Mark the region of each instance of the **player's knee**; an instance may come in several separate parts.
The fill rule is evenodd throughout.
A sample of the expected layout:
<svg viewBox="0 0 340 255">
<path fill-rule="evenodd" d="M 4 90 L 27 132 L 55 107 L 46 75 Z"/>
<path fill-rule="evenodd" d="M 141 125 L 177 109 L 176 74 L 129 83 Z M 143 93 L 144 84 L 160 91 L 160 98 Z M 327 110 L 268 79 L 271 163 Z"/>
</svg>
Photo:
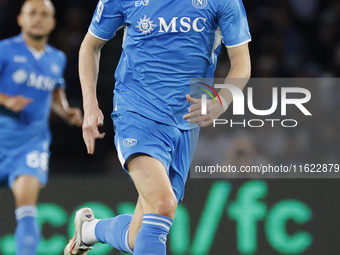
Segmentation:
<svg viewBox="0 0 340 255">
<path fill-rule="evenodd" d="M 41 185 L 40 181 L 35 177 L 26 175 L 20 175 L 15 181 L 12 186 L 12 190 L 15 200 L 16 206 L 17 208 L 26 205 L 36 205 L 37 203 L 38 198 Z"/>
<path fill-rule="evenodd" d="M 169 196 L 164 196 L 159 199 L 156 205 L 156 211 L 155 213 L 172 218 L 173 218 L 177 208 L 177 200 L 175 196 L 173 195 L 167 195 Z"/>
</svg>

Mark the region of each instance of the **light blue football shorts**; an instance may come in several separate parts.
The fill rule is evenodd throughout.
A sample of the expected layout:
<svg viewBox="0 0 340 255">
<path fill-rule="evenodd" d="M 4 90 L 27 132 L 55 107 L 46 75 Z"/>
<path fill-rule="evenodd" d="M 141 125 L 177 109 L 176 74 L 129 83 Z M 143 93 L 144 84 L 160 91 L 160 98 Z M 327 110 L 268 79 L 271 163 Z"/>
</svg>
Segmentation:
<svg viewBox="0 0 340 255">
<path fill-rule="evenodd" d="M 49 149 L 50 141 L 49 139 L 42 139 L 42 137 L 38 135 L 38 136 L 27 139 L 22 143 L 15 146 L 11 144 L 10 149 L 6 149 L 0 148 L 0 185 L 6 185 L 10 188 L 17 177 L 24 175 L 28 175 L 36 177 L 42 185 L 46 185 L 48 178 L 48 170 L 50 153 Z"/>
<path fill-rule="evenodd" d="M 185 188 L 185 184 L 187 179 L 192 159 L 197 146 L 200 127 L 189 130 L 181 130 L 176 127 L 157 122 L 142 116 L 137 113 L 128 111 L 112 114 L 113 124 L 114 122 L 115 139 L 114 139 L 119 159 L 123 168 L 128 172 L 126 164 L 126 160 L 132 155 L 138 153 L 146 154 L 161 161 L 165 167 L 169 176 L 175 194 L 179 203 L 183 200 Z"/>
</svg>

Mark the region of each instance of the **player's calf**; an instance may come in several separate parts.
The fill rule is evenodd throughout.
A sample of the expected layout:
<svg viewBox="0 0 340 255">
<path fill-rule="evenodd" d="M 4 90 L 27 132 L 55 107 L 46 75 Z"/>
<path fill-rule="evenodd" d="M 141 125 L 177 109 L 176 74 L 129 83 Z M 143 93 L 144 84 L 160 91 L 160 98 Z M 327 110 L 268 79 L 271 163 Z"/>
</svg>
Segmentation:
<svg viewBox="0 0 340 255">
<path fill-rule="evenodd" d="M 106 243 L 115 248 L 121 251 L 132 254 L 132 250 L 128 243 L 129 237 L 129 226 L 132 219 L 132 215 L 124 214 L 126 215 L 120 215 L 114 218 L 101 220 L 95 219 L 92 210 L 89 208 L 83 208 L 76 212 L 75 223 L 76 230 L 73 237 L 66 246 L 64 250 L 64 255 L 78 255 L 82 254 L 86 255 L 95 243 L 99 242 Z"/>
<path fill-rule="evenodd" d="M 166 255 L 166 245 L 167 237 L 173 222 L 171 218 L 161 215 L 157 214 L 144 214 L 143 220 L 141 228 L 138 234 L 135 242 L 134 251 L 133 255 L 141 255 L 145 254 L 152 255 Z"/>
<path fill-rule="evenodd" d="M 22 255 L 36 255 L 39 242 L 40 238 L 40 231 L 37 222 L 36 216 L 37 210 L 36 206 L 32 205 L 26 205 L 18 207 L 15 211 L 16 218 L 17 222 L 17 225 L 15 233 L 15 238 L 17 246 L 17 253 L 15 254 Z"/>
</svg>

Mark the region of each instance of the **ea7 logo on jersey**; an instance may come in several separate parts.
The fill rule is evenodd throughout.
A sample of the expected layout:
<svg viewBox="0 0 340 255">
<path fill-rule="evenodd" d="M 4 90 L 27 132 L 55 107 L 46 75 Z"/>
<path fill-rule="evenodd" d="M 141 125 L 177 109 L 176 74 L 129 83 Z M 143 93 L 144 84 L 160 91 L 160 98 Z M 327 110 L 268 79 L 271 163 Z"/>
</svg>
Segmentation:
<svg viewBox="0 0 340 255">
<path fill-rule="evenodd" d="M 26 63 L 27 62 L 27 58 L 28 57 L 24 56 L 15 55 L 13 58 L 14 62 L 19 63 Z"/>
<path fill-rule="evenodd" d="M 135 1 L 135 7 L 143 6 L 147 6 L 149 2 L 149 0 L 143 0 L 145 1 L 141 0 L 143 1 Z"/>
</svg>

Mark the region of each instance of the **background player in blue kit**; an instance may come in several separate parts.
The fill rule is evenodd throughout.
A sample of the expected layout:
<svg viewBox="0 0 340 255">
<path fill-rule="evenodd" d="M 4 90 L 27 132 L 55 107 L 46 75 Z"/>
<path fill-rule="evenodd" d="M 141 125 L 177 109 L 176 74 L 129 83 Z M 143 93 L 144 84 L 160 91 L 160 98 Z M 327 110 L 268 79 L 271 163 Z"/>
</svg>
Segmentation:
<svg viewBox="0 0 340 255">
<path fill-rule="evenodd" d="M 79 60 L 79 71 L 82 88 L 84 113 L 83 136 L 89 155 L 94 153 L 96 139 L 103 138 L 105 134 L 98 131 L 98 126 L 103 125 L 103 115 L 98 106 L 96 88 L 101 47 L 116 34 L 119 28 L 124 27 L 123 51 L 115 73 L 116 82 L 115 86 L 112 118 L 115 128 L 115 143 L 121 164 L 133 180 L 139 195 L 134 215 L 120 215 L 112 219 L 102 220 L 95 219 L 91 209 L 86 207 L 77 212 L 75 219 L 76 233 L 65 248 L 64 254 L 86 254 L 93 244 L 97 242 L 107 243 L 119 250 L 137 255 L 166 255 L 166 240 L 173 221 L 177 205 L 183 198 L 185 184 L 190 166 L 190 162 L 197 143 L 199 128 L 209 125 L 225 111 L 232 100 L 230 92 L 223 88 L 219 93 L 223 102 L 223 107 L 208 100 L 207 109 L 208 115 L 201 116 L 201 100 L 190 96 L 190 78 L 200 79 L 213 77 L 222 40 L 228 49 L 231 67 L 227 78 L 242 78 L 238 85 L 242 90 L 250 76 L 250 62 L 248 43 L 251 39 L 244 7 L 241 0 L 172 0 L 156 1 L 100 0 L 88 31 L 81 46 Z"/>
<path fill-rule="evenodd" d="M 0 41 L 0 183 L 7 183 L 14 195 L 16 208 L 15 212 L 17 223 L 15 234 L 18 255 L 36 255 L 40 236 L 36 218 L 37 211 L 36 206 L 41 186 L 46 184 L 48 176 L 49 148 L 51 137 L 49 127 L 49 118 L 51 107 L 55 113 L 73 125 L 82 126 L 82 114 L 80 109 L 69 107 L 64 90 L 63 72 L 66 64 L 66 57 L 62 52 L 47 44 L 49 34 L 55 28 L 55 9 L 51 2 L 46 0 L 28 0 L 23 3 L 18 19 L 18 23 L 21 28 L 22 33 L 15 37 Z"/>
</svg>

